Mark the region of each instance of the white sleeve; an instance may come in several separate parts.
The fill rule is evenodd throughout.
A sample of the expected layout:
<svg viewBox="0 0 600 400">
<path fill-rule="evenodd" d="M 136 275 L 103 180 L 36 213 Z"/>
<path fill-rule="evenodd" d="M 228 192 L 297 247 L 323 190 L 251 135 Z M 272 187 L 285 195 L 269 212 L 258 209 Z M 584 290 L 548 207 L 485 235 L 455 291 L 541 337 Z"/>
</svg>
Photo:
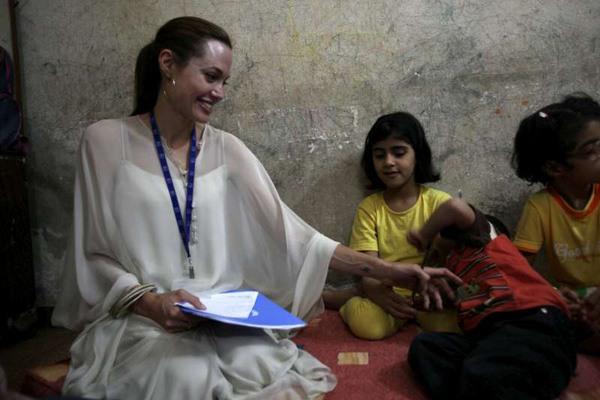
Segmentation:
<svg viewBox="0 0 600 400">
<path fill-rule="evenodd" d="M 90 322 L 105 314 L 112 305 L 128 287 L 138 284 L 136 277 L 119 261 L 121 251 L 113 245 L 118 235 L 111 209 L 111 202 L 115 174 L 121 159 L 120 121 L 102 121 L 89 127 L 83 135 L 79 149 L 74 188 L 74 201 L 72 239 L 65 260 L 62 285 L 52 319 L 54 324 L 74 329 L 81 329 L 85 323 Z"/>
<path fill-rule="evenodd" d="M 243 206 L 249 214 L 254 216 L 253 223 L 260 227 L 251 231 L 263 233 L 265 237 L 261 239 L 259 234 L 255 234 L 253 239 L 270 253 L 282 256 L 264 260 L 264 264 L 276 269 L 266 282 L 248 282 L 254 287 L 261 288 L 273 299 L 303 318 L 311 317 L 321 306 L 321 294 L 325 281 L 330 260 L 338 243 L 321 234 L 303 220 L 284 204 L 263 165 L 239 139 L 230 136 L 226 142 L 226 160 L 231 178 L 238 189 L 243 202 Z"/>
</svg>

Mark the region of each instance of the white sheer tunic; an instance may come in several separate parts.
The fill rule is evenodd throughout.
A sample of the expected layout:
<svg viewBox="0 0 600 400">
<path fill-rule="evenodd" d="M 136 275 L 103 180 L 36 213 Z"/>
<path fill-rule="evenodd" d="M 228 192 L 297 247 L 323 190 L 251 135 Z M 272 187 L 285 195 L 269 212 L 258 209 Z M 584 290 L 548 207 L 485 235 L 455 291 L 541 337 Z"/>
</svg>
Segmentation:
<svg viewBox="0 0 600 400">
<path fill-rule="evenodd" d="M 311 355 L 297 348 L 294 343 L 265 331 L 207 322 L 192 330 L 177 334 L 168 333 L 151 320 L 134 314 L 118 319 L 109 318 L 107 311 L 130 286 L 146 283 L 157 284 L 160 293 L 185 286 L 197 290 L 257 289 L 305 320 L 321 310 L 320 298 L 329 262 L 337 243 L 318 233 L 295 214 L 283 203 L 263 166 L 238 138 L 207 125 L 203 130 L 196 165 L 193 229 L 195 236 L 189 246 L 197 278 L 189 281 L 184 265 L 186 256 L 149 128 L 137 116 L 119 120 L 104 120 L 90 126 L 82 137 L 75 183 L 73 244 L 68 254 L 61 294 L 53 316 L 54 324 L 83 330 L 71 348 L 71 366 L 63 389 L 64 393 L 95 398 L 124 399 L 307 399 L 332 390 L 336 381 L 330 370 Z M 168 160 L 180 206 L 185 204 L 185 182 L 178 168 Z"/>
</svg>

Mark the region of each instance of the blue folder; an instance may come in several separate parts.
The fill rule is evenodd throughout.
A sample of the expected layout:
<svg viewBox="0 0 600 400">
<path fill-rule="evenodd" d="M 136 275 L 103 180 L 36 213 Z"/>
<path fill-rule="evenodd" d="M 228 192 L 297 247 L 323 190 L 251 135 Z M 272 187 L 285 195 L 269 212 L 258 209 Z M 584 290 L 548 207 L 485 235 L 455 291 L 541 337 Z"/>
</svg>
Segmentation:
<svg viewBox="0 0 600 400">
<path fill-rule="evenodd" d="M 230 324 L 239 325 L 248 327 L 286 330 L 305 327 L 306 323 L 259 292 L 255 304 L 248 318 L 234 318 L 208 313 L 189 305 L 178 305 L 183 312 L 194 315 Z"/>
</svg>

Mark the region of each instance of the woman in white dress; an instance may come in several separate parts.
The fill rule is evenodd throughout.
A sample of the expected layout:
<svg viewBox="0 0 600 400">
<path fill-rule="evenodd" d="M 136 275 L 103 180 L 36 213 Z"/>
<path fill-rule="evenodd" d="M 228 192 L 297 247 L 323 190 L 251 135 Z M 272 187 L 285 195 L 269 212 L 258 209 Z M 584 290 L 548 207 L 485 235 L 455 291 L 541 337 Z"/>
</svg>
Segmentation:
<svg viewBox="0 0 600 400">
<path fill-rule="evenodd" d="M 73 240 L 64 271 L 64 285 L 53 316 L 55 324 L 82 330 L 71 349 L 71 365 L 63 390 L 67 394 L 114 399 L 304 399 L 317 397 L 333 389 L 337 380 L 327 367 L 288 340 L 270 331 L 237 327 L 211 322 L 182 313 L 174 303 L 185 300 L 200 308 L 204 307 L 191 292 L 252 288 L 260 291 L 301 318 L 308 319 L 322 309 L 320 297 L 328 267 L 413 288 L 440 299 L 434 282 L 446 290 L 445 278 L 458 279 L 445 270 L 423 270 L 417 265 L 392 264 L 354 251 L 323 236 L 299 218 L 282 201 L 263 166 L 239 139 L 207 124 L 213 106 L 222 100 L 232 61 L 232 45 L 225 30 L 201 18 L 183 17 L 169 21 L 159 30 L 154 41 L 141 50 L 136 67 L 136 107 L 131 117 L 100 121 L 87 128 L 81 140 L 75 183 Z"/>
</svg>

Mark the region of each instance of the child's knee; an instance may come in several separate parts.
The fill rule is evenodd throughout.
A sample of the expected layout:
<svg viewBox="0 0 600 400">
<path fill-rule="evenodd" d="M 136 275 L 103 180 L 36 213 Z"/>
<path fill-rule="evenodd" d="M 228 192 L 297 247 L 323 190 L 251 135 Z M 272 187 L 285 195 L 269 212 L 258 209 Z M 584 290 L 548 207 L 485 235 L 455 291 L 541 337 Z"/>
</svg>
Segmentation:
<svg viewBox="0 0 600 400">
<path fill-rule="evenodd" d="M 519 375 L 528 375 L 517 372 L 508 374 L 503 369 L 501 364 L 497 364 L 489 360 L 485 361 L 478 358 L 473 359 L 468 359 L 463 363 L 460 380 L 460 387 L 459 391 L 463 397 L 470 399 L 480 398 L 491 393 L 502 393 L 508 388 L 504 387 L 510 382 L 515 383 L 518 379 Z M 507 377 L 512 375 L 512 379 L 507 380 Z M 466 393 L 470 393 L 471 397 L 467 397 Z"/>
<path fill-rule="evenodd" d="M 340 314 L 354 335 L 362 339 L 375 340 L 382 339 L 396 332 L 404 324 L 405 320 L 400 320 L 395 318 L 369 299 L 356 296 L 350 299 L 340 310 Z"/>
<path fill-rule="evenodd" d="M 418 370 L 419 362 L 422 358 L 423 351 L 427 349 L 425 342 L 422 338 L 423 334 L 419 334 L 411 341 L 407 356 L 407 360 L 409 364 L 414 371 Z"/>
<path fill-rule="evenodd" d="M 503 388 L 499 383 L 497 374 L 494 374 L 489 368 L 470 362 L 464 362 L 459 381 L 458 394 L 457 398 L 462 398 L 470 400 L 484 398 L 491 393 L 500 393 L 499 390 Z"/>
<path fill-rule="evenodd" d="M 411 342 L 408 353 L 408 362 L 412 365 L 427 356 L 432 350 L 433 346 L 435 343 L 434 337 L 435 333 L 422 332 L 415 336 Z"/>
</svg>

